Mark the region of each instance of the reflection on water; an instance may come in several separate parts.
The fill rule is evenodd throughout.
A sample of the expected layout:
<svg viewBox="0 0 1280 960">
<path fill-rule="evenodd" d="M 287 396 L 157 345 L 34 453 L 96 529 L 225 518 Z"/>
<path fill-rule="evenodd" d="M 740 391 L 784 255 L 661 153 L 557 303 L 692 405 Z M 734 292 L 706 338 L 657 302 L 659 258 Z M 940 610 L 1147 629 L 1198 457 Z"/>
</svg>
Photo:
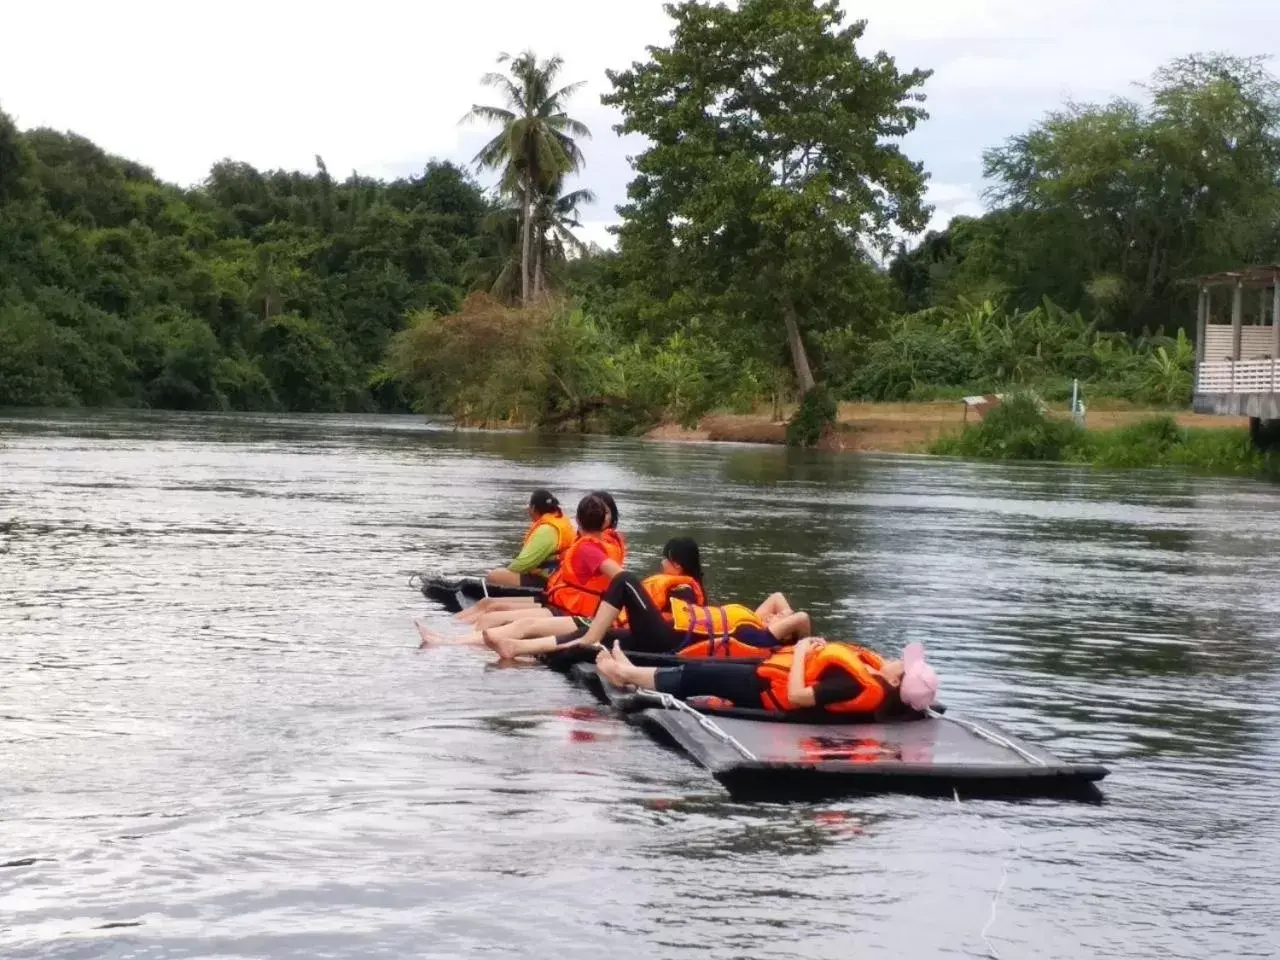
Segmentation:
<svg viewBox="0 0 1280 960">
<path fill-rule="evenodd" d="M 979 955 L 994 889 L 1009 871 L 991 938 L 1003 957 L 1272 957 L 1280 843 L 1272 800 L 1280 788 L 1279 490 L 1262 485 L 1168 474 L 828 455 L 744 446 L 696 446 L 461 431 L 411 418 L 62 413 L 0 416 L 0 909 L 0 955 L 7 958 L 244 957 L 556 956 L 833 958 Z M 569 501 L 592 487 L 615 492 L 637 567 L 655 566 L 664 539 L 685 532 L 702 541 L 714 596 L 754 602 L 776 588 L 815 613 L 822 630 L 892 651 L 912 638 L 930 646 L 949 706 L 982 715 L 1069 758 L 1111 765 L 1101 808 L 1057 803 L 963 803 L 894 796 L 795 806 L 733 803 L 704 772 L 593 705 L 585 694 L 543 669 L 490 669 L 474 650 L 417 651 L 410 618 L 428 609 L 405 582 L 412 571 L 472 572 L 512 552 L 529 488 L 547 484 Z M 815 741 L 811 750 L 873 749 Z"/>
</svg>

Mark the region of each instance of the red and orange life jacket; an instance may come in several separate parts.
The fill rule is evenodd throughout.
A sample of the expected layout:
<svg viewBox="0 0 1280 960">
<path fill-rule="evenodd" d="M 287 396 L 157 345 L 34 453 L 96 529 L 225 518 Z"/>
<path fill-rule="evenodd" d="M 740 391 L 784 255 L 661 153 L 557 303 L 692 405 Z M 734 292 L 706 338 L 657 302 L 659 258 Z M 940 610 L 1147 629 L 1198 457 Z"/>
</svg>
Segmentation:
<svg viewBox="0 0 1280 960">
<path fill-rule="evenodd" d="M 804 685 L 811 688 L 822 674 L 833 667 L 845 671 L 862 685 L 862 692 L 855 699 L 825 706 L 825 710 L 837 713 L 872 714 L 882 706 L 886 698 L 885 686 L 876 671 L 883 665 L 883 659 L 874 652 L 854 645 L 832 642 L 807 656 L 804 665 Z M 768 708 L 784 711 L 793 709 L 787 690 L 790 671 L 794 657 L 794 649 L 788 648 L 765 659 L 757 668 L 757 675 L 769 685 L 761 694 Z"/>
<path fill-rule="evenodd" d="M 769 649 L 741 642 L 733 638 L 737 630 L 742 625 L 764 630 L 765 624 L 752 609 L 740 604 L 709 606 L 690 603 L 678 597 L 670 599 L 672 627 L 684 635 L 684 644 L 677 652 L 677 656 L 687 659 L 718 658 L 740 658 L 763 659 L 769 655 Z"/>
<path fill-rule="evenodd" d="M 700 604 L 705 603 L 706 599 L 702 584 L 692 577 L 685 575 L 656 574 L 642 580 L 642 587 L 657 610 L 661 613 L 664 620 L 670 623 L 672 619 L 670 605 L 675 599 L 670 594 L 677 589 L 686 588 L 691 590 L 694 596 L 694 602 Z M 620 613 L 617 624 L 624 628 L 628 622 L 627 612 L 623 609 Z"/>
<path fill-rule="evenodd" d="M 561 511 L 542 515 L 532 522 L 526 531 L 521 544 L 522 549 L 542 526 L 550 526 L 555 530 L 557 537 L 556 553 L 531 573 L 549 576 L 559 565 L 564 553 L 572 544 L 577 534 L 572 522 Z"/>
<path fill-rule="evenodd" d="M 587 543 L 593 543 L 604 550 L 607 557 L 620 565 L 624 562 L 624 546 L 620 538 L 608 538 L 592 534 L 581 534 L 562 555 L 560 566 L 551 577 L 545 590 L 545 596 L 548 603 L 574 616 L 593 617 L 612 578 L 602 572 L 584 581 L 580 580 L 574 568 L 574 560 L 578 551 Z"/>
<path fill-rule="evenodd" d="M 600 533 L 600 538 L 608 545 L 612 544 L 617 553 L 610 552 L 610 557 L 621 565 L 625 565 L 627 553 L 627 547 L 624 535 L 615 528 L 608 528 Z"/>
</svg>

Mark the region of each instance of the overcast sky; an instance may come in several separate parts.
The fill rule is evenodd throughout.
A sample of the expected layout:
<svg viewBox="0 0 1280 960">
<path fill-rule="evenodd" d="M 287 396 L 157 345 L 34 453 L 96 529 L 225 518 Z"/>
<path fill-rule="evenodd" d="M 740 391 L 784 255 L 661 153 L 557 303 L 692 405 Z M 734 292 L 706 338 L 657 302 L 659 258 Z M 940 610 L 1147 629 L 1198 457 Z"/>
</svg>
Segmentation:
<svg viewBox="0 0 1280 960">
<path fill-rule="evenodd" d="M 587 81 L 572 107 L 592 130 L 584 179 L 600 198 L 585 214 L 585 238 L 602 242 L 630 176 L 626 157 L 638 147 L 611 132 L 617 117 L 598 103 L 608 84 L 603 71 L 643 58 L 645 45 L 666 43 L 669 25 L 660 0 L 551 0 L 538 4 L 508 0 L 368 0 L 347 4 L 274 0 L 91 0 L 0 0 L 0 107 L 25 128 L 43 126 L 75 131 L 181 185 L 199 183 L 215 160 L 228 157 L 258 166 L 312 169 L 318 153 L 336 177 L 352 171 L 383 178 L 418 172 L 430 157 L 469 161 L 483 139 L 483 130 L 457 124 L 472 102 L 494 100 L 478 81 L 501 51 L 558 53 L 567 61 L 565 79 Z M 1280 50 L 1280 0 L 847 0 L 848 14 L 869 20 L 865 53 L 884 48 L 904 70 L 922 66 L 936 71 L 926 89 L 931 117 L 907 142 L 908 152 L 929 170 L 936 223 L 981 209 L 981 152 L 1027 126 L 1066 99 L 1093 100 L 1128 94 L 1164 60 L 1196 50 L 1256 54 Z"/>
</svg>

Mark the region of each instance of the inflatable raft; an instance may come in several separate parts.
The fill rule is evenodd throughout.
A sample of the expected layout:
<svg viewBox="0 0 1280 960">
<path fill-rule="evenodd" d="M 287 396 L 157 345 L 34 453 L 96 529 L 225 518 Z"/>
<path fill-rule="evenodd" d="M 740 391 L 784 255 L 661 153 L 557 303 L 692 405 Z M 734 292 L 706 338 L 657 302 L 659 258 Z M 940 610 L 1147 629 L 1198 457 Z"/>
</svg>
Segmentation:
<svg viewBox="0 0 1280 960">
<path fill-rule="evenodd" d="M 541 595 L 540 588 L 520 587 L 499 587 L 486 585 L 482 577 L 466 577 L 452 580 L 416 574 L 421 591 L 426 598 L 443 606 L 447 612 L 456 613 L 474 604 L 483 597 L 537 597 Z"/>
<path fill-rule="evenodd" d="M 889 723 L 808 723 L 765 711 L 724 709 L 700 703 L 696 708 L 665 695 L 616 687 L 600 676 L 593 665 L 578 663 L 567 670 L 570 677 L 658 740 L 683 752 L 715 777 L 738 800 L 802 800 L 885 792 L 965 797 L 1053 797 L 1096 801 L 1102 798 L 1096 784 L 1110 773 L 1102 765 L 1067 762 L 986 722 L 949 714 L 939 707 L 922 719 Z"/>
</svg>

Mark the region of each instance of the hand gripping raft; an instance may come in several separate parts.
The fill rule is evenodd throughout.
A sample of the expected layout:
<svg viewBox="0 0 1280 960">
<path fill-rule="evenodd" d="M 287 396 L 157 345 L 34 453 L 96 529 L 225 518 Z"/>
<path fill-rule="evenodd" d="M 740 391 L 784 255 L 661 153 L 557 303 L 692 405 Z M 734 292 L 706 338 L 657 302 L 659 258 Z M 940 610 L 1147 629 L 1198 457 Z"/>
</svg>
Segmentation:
<svg viewBox="0 0 1280 960">
<path fill-rule="evenodd" d="M 1096 784 L 1110 772 L 1101 765 L 1070 763 L 982 721 L 932 710 L 923 719 L 885 723 L 851 723 L 831 724 L 787 722 L 764 711 L 721 709 L 704 704 L 695 708 L 666 695 L 615 687 L 598 674 L 593 665 L 577 664 L 569 676 L 659 740 L 682 751 L 707 770 L 738 799 L 797 800 L 859 794 L 891 792 L 941 796 L 990 797 L 1057 797 L 1097 801 L 1101 796 Z"/>
</svg>

